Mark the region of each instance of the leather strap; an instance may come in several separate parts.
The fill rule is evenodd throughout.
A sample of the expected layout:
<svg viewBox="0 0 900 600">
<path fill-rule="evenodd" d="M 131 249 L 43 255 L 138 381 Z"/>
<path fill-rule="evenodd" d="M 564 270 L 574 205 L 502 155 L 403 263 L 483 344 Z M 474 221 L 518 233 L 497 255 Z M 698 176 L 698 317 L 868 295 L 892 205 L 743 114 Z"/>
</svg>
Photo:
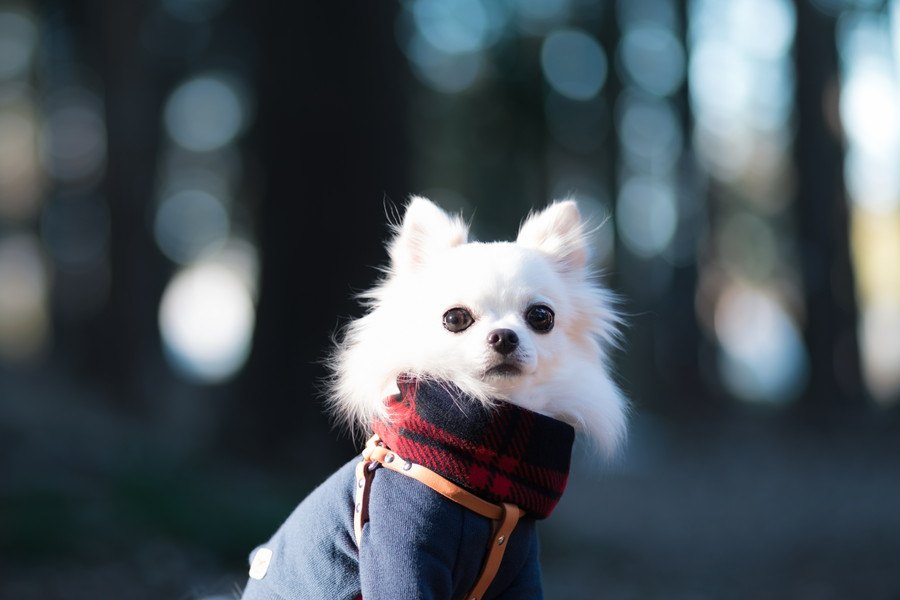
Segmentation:
<svg viewBox="0 0 900 600">
<path fill-rule="evenodd" d="M 481 600 L 497 573 L 511 534 L 524 512 L 516 505 L 509 503 L 499 505 L 488 502 L 469 492 L 426 467 L 407 461 L 386 447 L 377 434 L 369 439 L 362 454 L 363 460 L 357 465 L 354 524 L 357 547 L 361 545 L 362 526 L 368 521 L 368 503 L 371 484 L 375 469 L 381 466 L 419 481 L 449 499 L 478 514 L 494 521 L 493 531 L 484 564 L 472 590 L 465 596 L 466 600 Z"/>
<path fill-rule="evenodd" d="M 501 563 L 510 536 L 523 513 L 520 508 L 513 504 L 502 503 L 503 514 L 502 519 L 495 523 L 494 530 L 482 570 L 471 592 L 466 596 L 466 600 L 481 600 L 496 575 Z"/>
</svg>

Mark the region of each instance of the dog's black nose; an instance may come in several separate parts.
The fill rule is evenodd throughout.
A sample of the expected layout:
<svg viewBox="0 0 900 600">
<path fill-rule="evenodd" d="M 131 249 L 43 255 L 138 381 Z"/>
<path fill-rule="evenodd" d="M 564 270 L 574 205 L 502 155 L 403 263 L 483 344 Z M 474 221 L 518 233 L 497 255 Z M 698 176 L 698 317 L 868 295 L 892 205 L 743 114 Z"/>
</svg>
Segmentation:
<svg viewBox="0 0 900 600">
<path fill-rule="evenodd" d="M 487 338 L 488 344 L 497 352 L 503 355 L 507 355 L 514 351 L 518 345 L 519 341 L 517 334 L 513 330 L 507 329 L 497 329 L 490 332 Z"/>
</svg>

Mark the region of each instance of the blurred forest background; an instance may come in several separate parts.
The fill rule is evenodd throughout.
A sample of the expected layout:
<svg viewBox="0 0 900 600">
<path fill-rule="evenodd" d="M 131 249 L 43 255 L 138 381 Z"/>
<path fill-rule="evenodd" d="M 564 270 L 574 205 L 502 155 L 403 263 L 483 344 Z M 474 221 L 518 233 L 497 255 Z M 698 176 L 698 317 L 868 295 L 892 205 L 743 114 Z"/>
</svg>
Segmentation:
<svg viewBox="0 0 900 600">
<path fill-rule="evenodd" d="M 246 559 L 309 490 L 357 450 L 322 414 L 322 361 L 341 322 L 362 312 L 351 296 L 372 284 L 385 257 L 386 214 L 416 192 L 471 217 L 480 239 L 511 239 L 524 213 L 554 198 L 573 197 L 598 224 L 596 266 L 623 300 L 629 324 L 616 368 L 636 408 L 631 443 L 619 462 L 600 466 L 579 450 L 569 490 L 555 515 L 541 526 L 547 598 L 900 598 L 900 0 L 406 0 L 402 2 L 252 2 L 248 0 L 0 0 L 0 599 L 233 599 L 246 578 Z"/>
</svg>

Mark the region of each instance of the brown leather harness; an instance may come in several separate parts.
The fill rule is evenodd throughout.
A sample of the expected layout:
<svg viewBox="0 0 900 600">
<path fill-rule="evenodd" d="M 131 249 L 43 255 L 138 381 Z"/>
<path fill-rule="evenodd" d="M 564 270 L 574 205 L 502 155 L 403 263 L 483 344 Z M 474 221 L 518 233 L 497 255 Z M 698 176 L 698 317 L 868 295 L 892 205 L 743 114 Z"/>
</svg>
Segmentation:
<svg viewBox="0 0 900 600">
<path fill-rule="evenodd" d="M 481 600 L 498 571 L 510 536 L 524 512 L 517 505 L 509 503 L 495 504 L 482 499 L 427 468 L 404 459 L 388 448 L 376 433 L 369 439 L 362 454 L 363 458 L 356 468 L 356 490 L 354 523 L 357 546 L 361 544 L 362 527 L 368 520 L 368 500 L 375 469 L 378 465 L 417 480 L 449 499 L 478 514 L 492 520 L 494 524 L 486 556 L 480 573 L 472 590 L 465 596 L 466 600 Z"/>
</svg>

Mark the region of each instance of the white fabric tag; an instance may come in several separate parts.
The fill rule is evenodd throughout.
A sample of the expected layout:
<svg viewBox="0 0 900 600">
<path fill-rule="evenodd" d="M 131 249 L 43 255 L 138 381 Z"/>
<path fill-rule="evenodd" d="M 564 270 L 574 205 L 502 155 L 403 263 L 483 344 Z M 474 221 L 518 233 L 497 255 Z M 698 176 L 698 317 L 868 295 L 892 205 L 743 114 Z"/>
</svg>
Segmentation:
<svg viewBox="0 0 900 600">
<path fill-rule="evenodd" d="M 254 579 L 261 580 L 266 574 L 272 559 L 273 553 L 270 549 L 262 547 L 258 549 L 254 555 L 249 572 L 249 576 Z"/>
</svg>

